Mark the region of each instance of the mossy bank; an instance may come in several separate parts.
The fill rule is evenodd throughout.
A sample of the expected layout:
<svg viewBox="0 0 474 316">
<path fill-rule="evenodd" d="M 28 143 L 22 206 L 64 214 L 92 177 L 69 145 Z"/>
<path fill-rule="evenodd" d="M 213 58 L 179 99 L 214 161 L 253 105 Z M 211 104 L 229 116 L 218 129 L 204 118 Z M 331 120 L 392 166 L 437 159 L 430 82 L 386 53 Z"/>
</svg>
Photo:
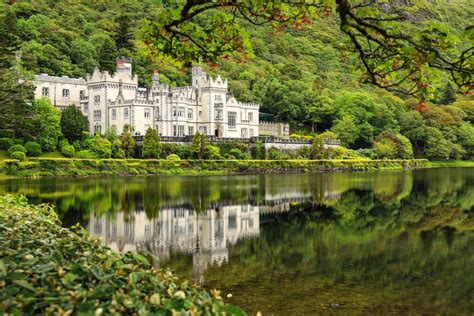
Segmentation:
<svg viewBox="0 0 474 316">
<path fill-rule="evenodd" d="M 114 159 L 86 159 L 39 158 L 21 162 L 17 160 L 5 160 L 0 165 L 0 174 L 9 177 L 32 177 L 75 176 L 79 177 L 101 175 L 121 175 L 125 176 L 136 175 L 158 175 L 177 174 L 188 175 L 223 174 L 285 173 L 341 171 L 359 171 L 393 169 L 410 169 L 428 167 L 428 161 L 424 159 L 394 160 L 265 160 L 166 160 Z"/>
</svg>

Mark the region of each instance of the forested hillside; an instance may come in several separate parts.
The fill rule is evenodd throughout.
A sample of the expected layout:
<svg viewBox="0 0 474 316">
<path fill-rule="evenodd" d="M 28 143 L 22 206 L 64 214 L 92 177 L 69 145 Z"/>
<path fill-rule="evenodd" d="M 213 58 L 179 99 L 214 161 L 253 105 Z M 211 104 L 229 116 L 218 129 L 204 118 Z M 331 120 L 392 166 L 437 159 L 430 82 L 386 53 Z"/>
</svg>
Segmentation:
<svg viewBox="0 0 474 316">
<path fill-rule="evenodd" d="M 420 104 L 418 100 L 395 94 L 362 83 L 358 57 L 344 49 L 347 40 L 339 30 L 337 18 L 331 13 L 309 25 L 280 30 L 267 26 L 255 26 L 243 20 L 241 24 L 246 31 L 254 54 L 245 60 L 231 56 L 213 65 L 207 65 L 209 74 L 219 74 L 230 79 L 230 85 L 237 97 L 243 100 L 255 100 L 263 105 L 261 111 L 277 115 L 277 119 L 291 122 L 292 130 L 302 133 L 334 131 L 346 147 L 357 149 L 374 147 L 380 156 L 390 156 L 398 144 L 381 132 L 389 129 L 393 135 L 400 133 L 411 141 L 416 155 L 439 159 L 452 158 L 472 158 L 474 154 L 474 102 L 469 95 L 457 93 L 455 84 L 441 73 L 431 103 Z M 148 83 L 153 69 L 159 69 L 162 80 L 175 85 L 185 85 L 189 79 L 189 66 L 155 58 L 146 52 L 141 40 L 141 29 L 145 20 L 153 21 L 167 1 L 139 0 L 121 1 L 58 1 L 38 0 L 34 1 L 17 1 L 13 7 L 18 19 L 17 26 L 21 44 L 21 65 L 32 73 L 47 73 L 51 75 L 84 76 L 96 67 L 113 71 L 116 57 L 125 56 L 134 58 L 134 70 L 144 85 Z M 446 28 L 463 30 L 474 14 L 470 1 L 458 0 L 432 4 L 424 15 L 447 22 Z"/>
</svg>

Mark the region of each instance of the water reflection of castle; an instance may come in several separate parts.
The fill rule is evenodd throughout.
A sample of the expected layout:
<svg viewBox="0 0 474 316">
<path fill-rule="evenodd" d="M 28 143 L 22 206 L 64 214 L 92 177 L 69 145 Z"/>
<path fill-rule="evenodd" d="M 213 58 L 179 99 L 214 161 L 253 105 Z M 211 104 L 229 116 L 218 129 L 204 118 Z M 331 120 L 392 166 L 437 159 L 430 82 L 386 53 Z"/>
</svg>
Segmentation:
<svg viewBox="0 0 474 316">
<path fill-rule="evenodd" d="M 291 203 L 310 200 L 311 196 L 310 192 L 288 193 L 284 194 L 272 193 L 265 194 L 263 203 L 256 203 L 221 205 L 211 205 L 202 212 L 196 212 L 188 205 L 163 207 L 156 218 L 148 218 L 141 204 L 137 204 L 135 210 L 127 213 L 122 211 L 113 215 L 105 214 L 98 217 L 92 212 L 88 224 L 88 230 L 94 238 L 99 238 L 102 244 L 109 246 L 113 251 L 122 252 L 146 250 L 150 251 L 162 261 L 170 257 L 171 252 L 189 253 L 193 255 L 193 276 L 195 281 L 199 283 L 203 282 L 204 273 L 210 265 L 221 265 L 229 260 L 229 246 L 236 244 L 238 240 L 248 237 L 258 236 L 260 232 L 260 215 L 277 212 L 285 212 L 289 210 Z"/>
<path fill-rule="evenodd" d="M 239 239 L 252 236 L 257 236 L 259 232 L 259 207 L 246 204 L 223 206 L 198 213 L 186 208 L 162 209 L 157 218 L 149 219 L 145 212 L 134 212 L 126 217 L 124 212 L 118 213 L 114 218 L 104 215 L 97 217 L 91 214 L 88 229 L 92 236 L 100 239 L 102 244 L 108 246 L 115 251 L 122 252 L 142 250 L 148 250 L 162 260 L 169 257 L 171 251 L 193 253 L 193 273 L 196 281 L 202 282 L 203 274 L 210 263 L 220 265 L 228 260 L 228 246 L 236 243 Z"/>
</svg>

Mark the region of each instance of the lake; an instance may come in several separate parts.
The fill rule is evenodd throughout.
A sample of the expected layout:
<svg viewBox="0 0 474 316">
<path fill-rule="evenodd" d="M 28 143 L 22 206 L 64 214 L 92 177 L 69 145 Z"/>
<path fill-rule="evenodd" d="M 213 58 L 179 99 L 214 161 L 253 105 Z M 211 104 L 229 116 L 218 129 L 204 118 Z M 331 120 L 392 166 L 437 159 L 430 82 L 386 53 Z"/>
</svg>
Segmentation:
<svg viewBox="0 0 474 316">
<path fill-rule="evenodd" d="M 192 177 L 176 176 L 115 178 L 0 180 L 0 193 L 22 193 L 33 203 L 47 202 L 54 204 L 65 226 L 80 223 L 95 237 L 115 251 L 150 251 L 158 257 L 157 266 L 174 270 L 181 278 L 193 280 L 208 289 L 220 289 L 227 302 L 241 306 L 249 313 L 260 311 L 265 315 L 338 314 L 424 314 L 471 315 L 474 311 L 474 169 L 457 168 L 359 173 L 340 173 Z"/>
</svg>

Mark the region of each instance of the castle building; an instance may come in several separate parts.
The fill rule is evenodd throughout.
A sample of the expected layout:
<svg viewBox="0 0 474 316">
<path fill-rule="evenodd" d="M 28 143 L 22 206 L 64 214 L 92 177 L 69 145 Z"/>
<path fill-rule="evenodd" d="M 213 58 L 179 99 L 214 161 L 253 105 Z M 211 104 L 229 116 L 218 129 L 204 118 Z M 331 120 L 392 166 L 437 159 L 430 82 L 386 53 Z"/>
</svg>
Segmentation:
<svg viewBox="0 0 474 316">
<path fill-rule="evenodd" d="M 171 87 L 160 82 L 158 72 L 153 72 L 151 87 L 139 87 L 137 76 L 132 74 L 132 59 L 121 58 L 117 62 L 117 70 L 113 75 L 105 71 L 96 70 L 85 78 L 54 77 L 44 74 L 37 75 L 35 97 L 48 97 L 57 108 L 62 109 L 72 104 L 81 108 L 82 112 L 88 118 L 91 133 L 99 132 L 104 133 L 109 128 L 115 128 L 120 134 L 126 125 L 132 126 L 135 135 L 144 135 L 149 127 L 156 128 L 161 136 L 180 136 L 193 135 L 198 131 L 206 135 L 229 138 L 247 138 L 259 136 L 259 104 L 252 102 L 238 102 L 229 90 L 227 81 L 219 76 L 213 78 L 207 75 L 200 66 L 194 66 L 192 70 L 192 85 L 183 87 Z"/>
</svg>

